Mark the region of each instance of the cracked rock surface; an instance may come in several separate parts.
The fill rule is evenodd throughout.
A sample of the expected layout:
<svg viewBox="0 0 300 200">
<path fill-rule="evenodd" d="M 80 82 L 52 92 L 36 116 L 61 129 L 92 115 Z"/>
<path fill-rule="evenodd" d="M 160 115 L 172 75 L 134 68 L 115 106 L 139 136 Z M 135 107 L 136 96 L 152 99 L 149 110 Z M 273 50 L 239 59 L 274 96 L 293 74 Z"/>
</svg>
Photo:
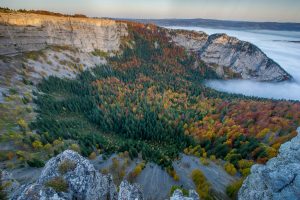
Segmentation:
<svg viewBox="0 0 300 200">
<path fill-rule="evenodd" d="M 268 161 L 266 165 L 261 165 L 255 164 L 251 169 L 251 173 L 244 182 L 239 192 L 238 197 L 239 200 L 262 200 L 260 199 L 269 200 L 296 200 L 300 199 L 300 128 L 298 128 L 298 135 L 290 141 L 285 143 L 280 147 L 278 156 Z"/>
</svg>

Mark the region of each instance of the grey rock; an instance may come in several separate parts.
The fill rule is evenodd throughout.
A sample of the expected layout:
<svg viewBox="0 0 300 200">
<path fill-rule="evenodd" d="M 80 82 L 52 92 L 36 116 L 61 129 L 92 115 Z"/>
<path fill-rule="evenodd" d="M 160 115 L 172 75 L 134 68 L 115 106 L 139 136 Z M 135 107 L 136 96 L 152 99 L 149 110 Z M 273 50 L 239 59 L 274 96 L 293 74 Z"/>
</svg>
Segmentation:
<svg viewBox="0 0 300 200">
<path fill-rule="evenodd" d="M 143 200 L 143 194 L 139 185 L 135 184 L 132 185 L 130 184 L 126 181 L 122 181 L 122 184 L 121 182 L 118 196 L 118 200 Z"/>
<path fill-rule="evenodd" d="M 189 192 L 189 196 L 187 197 L 184 196 L 181 190 L 177 189 L 178 190 L 175 190 L 173 194 L 170 198 L 170 200 L 198 200 L 200 199 L 198 195 L 194 190 L 190 190 Z"/>
<path fill-rule="evenodd" d="M 6 186 L 5 189 L 6 195 L 7 193 L 8 197 L 11 197 L 13 195 L 14 191 L 16 191 L 20 186 L 20 185 L 16 180 L 12 178 L 12 175 L 8 172 L 4 170 L 0 170 L 1 175 L 1 179 L 0 183 L 1 183 Z"/>
<path fill-rule="evenodd" d="M 210 36 L 203 32 L 195 32 L 178 30 L 174 31 L 170 30 L 170 34 L 174 42 L 181 46 L 185 47 L 187 50 L 196 52 L 201 60 L 202 60 L 217 72 L 218 75 L 223 78 L 231 78 L 224 72 L 226 68 L 240 77 L 240 78 L 245 79 L 261 81 L 273 81 L 275 82 L 287 80 L 291 80 L 293 78 L 288 73 L 275 62 L 269 58 L 256 46 L 248 42 L 242 41 L 234 37 L 231 37 L 225 34 L 214 34 Z"/>
<path fill-rule="evenodd" d="M 295 200 L 300 199 L 300 128 L 298 128 L 298 135 L 290 141 L 285 143 L 280 147 L 278 156 L 270 160 L 264 165 L 256 165 L 252 166 L 251 170 L 251 174 L 247 177 L 242 186 L 238 194 L 238 200 L 246 200 L 250 199 L 255 200 L 259 200 L 263 199 L 268 200 Z"/>
<path fill-rule="evenodd" d="M 12 199 L 20 200 L 47 199 L 83 199 L 90 200 L 88 199 L 103 200 L 116 200 L 117 198 L 116 186 L 113 183 L 111 175 L 106 176 L 99 173 L 95 170 L 93 165 L 90 164 L 90 162 L 75 152 L 70 150 L 67 150 L 62 153 L 48 161 L 39 178 L 35 183 L 23 186 L 15 193 Z M 46 183 L 56 177 L 60 177 L 64 179 L 68 186 L 67 192 L 60 192 L 56 191 L 52 188 L 46 186 Z M 59 170 L 59 166 L 67 160 L 75 164 L 75 166 L 69 171 L 63 173 Z"/>
<path fill-rule="evenodd" d="M 67 150 L 48 161 L 43 170 L 38 180 L 32 184 L 23 185 L 13 194 L 11 199 L 16 200 L 33 200 L 37 199 L 48 200 L 73 200 L 71 199 L 92 200 L 143 200 L 143 195 L 139 185 L 135 184 L 131 185 L 127 181 L 123 181 L 120 186 L 118 194 L 111 175 L 103 175 L 99 173 L 89 161 L 75 152 L 70 150 Z M 62 178 L 67 183 L 68 187 L 67 191 L 62 192 L 58 191 L 51 187 L 47 186 L 47 183 L 57 177 Z M 68 169 L 63 171 L 61 166 L 66 163 L 69 163 L 68 167 L 63 169 Z"/>
</svg>

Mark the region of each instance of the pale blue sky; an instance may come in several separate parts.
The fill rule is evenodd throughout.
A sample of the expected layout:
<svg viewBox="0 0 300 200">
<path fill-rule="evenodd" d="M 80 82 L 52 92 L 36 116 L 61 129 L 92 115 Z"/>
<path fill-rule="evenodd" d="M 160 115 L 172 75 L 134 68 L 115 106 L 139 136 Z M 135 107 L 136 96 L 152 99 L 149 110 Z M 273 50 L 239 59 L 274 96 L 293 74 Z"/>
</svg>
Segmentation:
<svg viewBox="0 0 300 200">
<path fill-rule="evenodd" d="M 18 9 L 22 8 L 27 9 L 41 9 L 71 14 L 78 13 L 82 13 L 89 16 L 106 17 L 144 18 L 200 18 L 221 19 L 236 20 L 265 21 L 300 22 L 300 0 L 0 0 L 0 6 Z"/>
</svg>

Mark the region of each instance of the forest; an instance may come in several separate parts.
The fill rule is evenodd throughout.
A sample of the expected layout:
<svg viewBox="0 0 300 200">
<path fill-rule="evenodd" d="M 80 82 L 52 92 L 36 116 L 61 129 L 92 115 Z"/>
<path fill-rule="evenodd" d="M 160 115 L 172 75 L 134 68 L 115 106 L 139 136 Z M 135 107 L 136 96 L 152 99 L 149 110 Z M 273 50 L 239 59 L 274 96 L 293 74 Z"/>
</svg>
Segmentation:
<svg viewBox="0 0 300 200">
<path fill-rule="evenodd" d="M 246 97 L 218 92 L 204 86 L 203 81 L 210 78 L 218 78 L 212 69 L 208 67 L 192 53 L 187 52 L 170 42 L 166 32 L 154 26 L 133 23 L 129 25 L 130 35 L 122 43 L 123 52 L 110 57 L 108 65 L 100 65 L 89 71 L 84 71 L 74 80 L 61 79 L 56 77 L 50 77 L 38 85 L 35 102 L 38 107 L 38 118 L 30 127 L 39 131 L 41 145 L 51 144 L 58 139 L 78 141 L 82 154 L 87 156 L 99 149 L 108 154 L 116 151 L 121 152 L 128 151 L 132 158 L 141 153 L 143 158 L 147 161 L 152 161 L 164 167 L 172 167 L 171 162 L 181 152 L 207 158 L 212 156 L 226 160 L 242 170 L 239 166 L 239 161 L 245 161 L 263 163 L 276 155 L 280 144 L 295 136 L 300 117 L 300 104 L 296 102 L 280 101 Z"/>
</svg>

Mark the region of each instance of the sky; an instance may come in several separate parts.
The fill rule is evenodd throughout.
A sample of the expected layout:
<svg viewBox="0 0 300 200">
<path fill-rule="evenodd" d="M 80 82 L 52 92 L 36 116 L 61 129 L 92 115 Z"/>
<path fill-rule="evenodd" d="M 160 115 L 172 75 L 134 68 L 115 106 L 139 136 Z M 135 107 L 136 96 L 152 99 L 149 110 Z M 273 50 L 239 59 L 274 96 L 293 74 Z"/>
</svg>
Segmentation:
<svg viewBox="0 0 300 200">
<path fill-rule="evenodd" d="M 300 22 L 300 0 L 0 0 L 0 6 L 16 9 L 39 9 L 70 14 L 81 13 L 93 17 L 135 18 L 197 18 L 216 19 L 231 20 L 254 21 L 294 22 Z"/>
</svg>

